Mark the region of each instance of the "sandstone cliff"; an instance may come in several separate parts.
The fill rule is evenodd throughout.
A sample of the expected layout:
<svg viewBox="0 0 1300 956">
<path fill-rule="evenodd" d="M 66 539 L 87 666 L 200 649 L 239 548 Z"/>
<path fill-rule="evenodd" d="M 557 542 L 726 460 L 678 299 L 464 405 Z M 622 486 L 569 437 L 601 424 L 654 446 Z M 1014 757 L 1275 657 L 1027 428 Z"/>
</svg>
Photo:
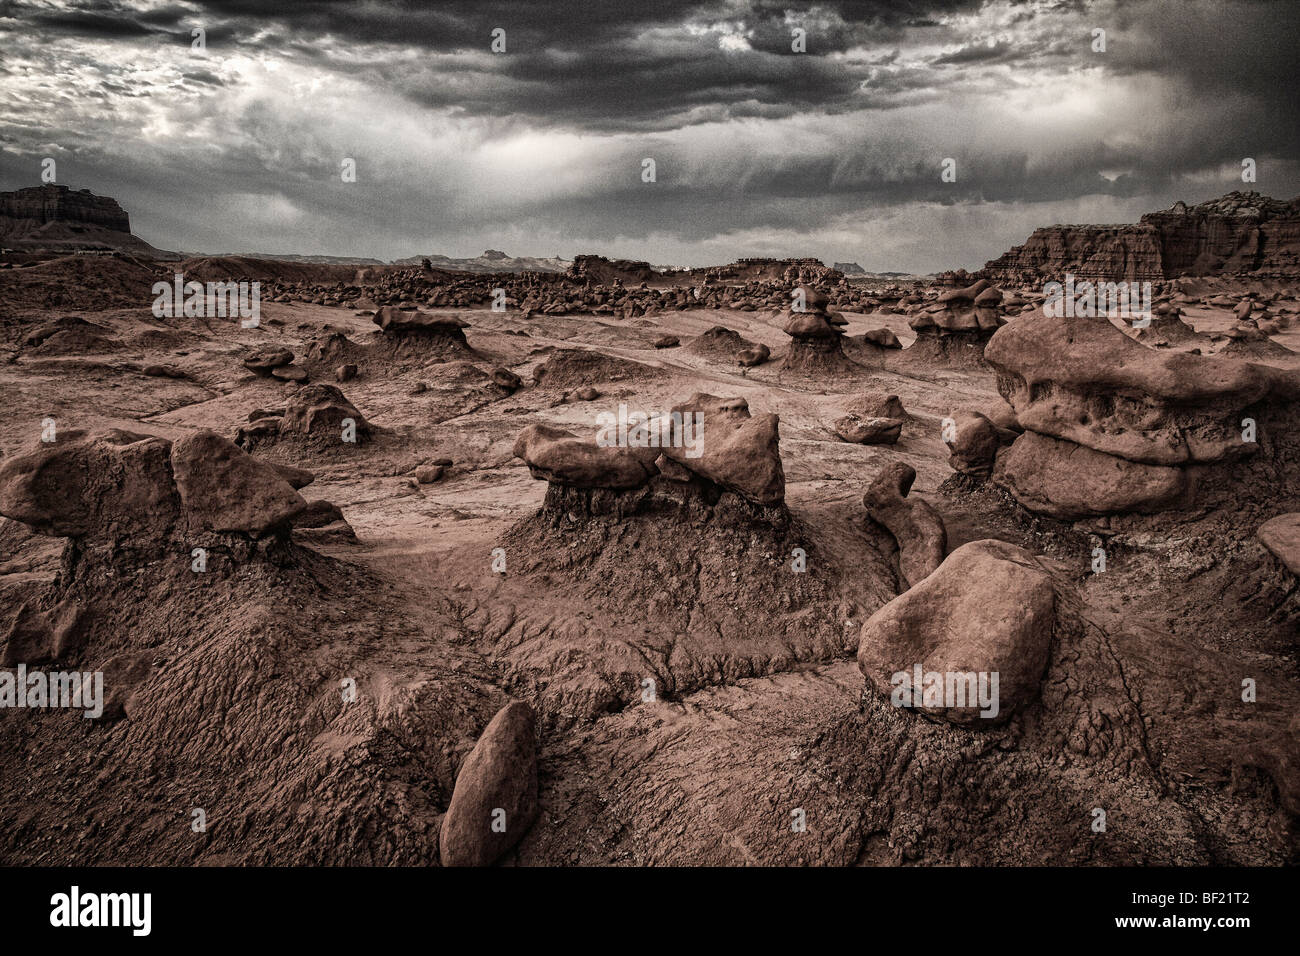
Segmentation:
<svg viewBox="0 0 1300 956">
<path fill-rule="evenodd" d="M 1146 214 L 1134 225 L 1058 225 L 1037 229 L 1026 242 L 987 264 L 978 275 L 1003 282 L 1032 282 L 1061 277 L 1068 272 L 1082 278 L 1117 280 L 1156 280 L 1185 275 L 1209 275 L 1247 273 L 1257 277 L 1300 275 L 1300 197 L 1285 202 L 1252 192 L 1232 192 L 1221 198 L 1190 207 L 1180 201 L 1165 211 Z"/>
</svg>

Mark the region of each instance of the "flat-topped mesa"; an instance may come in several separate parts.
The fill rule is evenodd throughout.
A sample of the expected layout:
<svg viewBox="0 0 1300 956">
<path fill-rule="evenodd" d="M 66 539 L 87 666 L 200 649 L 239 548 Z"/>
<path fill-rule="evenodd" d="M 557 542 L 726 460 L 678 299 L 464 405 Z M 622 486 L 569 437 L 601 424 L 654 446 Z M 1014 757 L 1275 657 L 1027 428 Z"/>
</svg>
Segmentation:
<svg viewBox="0 0 1300 956">
<path fill-rule="evenodd" d="M 0 513 L 49 536 L 73 538 L 80 550 L 102 550 L 114 560 L 135 551 L 155 558 L 159 547 L 175 546 L 187 557 L 192 547 L 212 547 L 227 552 L 238 549 L 247 552 L 257 539 L 285 538 L 295 517 L 308 505 L 279 468 L 248 455 L 232 443 L 210 431 L 200 431 L 173 442 L 161 437 L 114 430 L 93 434 L 72 430 L 23 454 L 7 459 L 0 468 Z"/>
<path fill-rule="evenodd" d="M 1025 433 L 997 455 L 993 478 L 1030 510 L 1064 519 L 1185 509 L 1219 499 L 1224 505 L 1239 504 L 1265 492 L 1251 476 L 1249 462 L 1256 456 L 1294 458 L 1296 445 L 1288 421 L 1300 401 L 1300 372 L 1229 358 L 1152 350 L 1135 341 L 1104 318 L 1049 317 L 1037 314 L 1010 322 L 992 337 L 984 354 L 997 373 L 997 386 Z M 1284 495 L 1286 478 L 1269 480 L 1270 494 Z"/>
<path fill-rule="evenodd" d="M 518 435 L 513 454 L 525 462 L 534 477 L 549 482 L 544 510 L 623 515 L 638 510 L 649 493 L 656 498 L 701 499 L 710 506 L 729 493 L 762 510 L 784 505 L 784 476 L 779 451 L 778 415 L 751 416 L 744 398 L 723 399 L 701 393 L 672 408 L 667 415 L 632 417 L 625 425 L 603 424 L 594 439 L 584 439 L 567 431 L 540 424 L 529 425 Z"/>
<path fill-rule="evenodd" d="M 798 286 L 794 291 L 794 301 L 784 314 L 783 331 L 793 339 L 782 363 L 783 369 L 809 372 L 851 370 L 858 367 L 845 356 L 842 346 L 843 327 L 848 324 L 839 313 L 830 311 L 828 296 L 808 286 Z"/>
<path fill-rule="evenodd" d="M 93 194 L 87 189 L 73 191 L 67 185 L 48 184 L 41 186 L 23 188 L 10 192 L 0 192 L 0 216 L 43 224 L 55 222 L 74 222 L 98 226 L 115 232 L 130 233 L 129 216 L 113 198 Z"/>
</svg>

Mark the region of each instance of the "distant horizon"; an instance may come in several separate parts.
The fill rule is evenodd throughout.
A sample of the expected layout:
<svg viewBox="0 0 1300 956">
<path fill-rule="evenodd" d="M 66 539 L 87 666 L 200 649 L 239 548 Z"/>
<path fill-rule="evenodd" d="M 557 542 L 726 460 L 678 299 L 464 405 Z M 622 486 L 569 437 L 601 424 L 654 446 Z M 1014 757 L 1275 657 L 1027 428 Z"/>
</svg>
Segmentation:
<svg viewBox="0 0 1300 956">
<path fill-rule="evenodd" d="M 201 257 L 224 257 L 322 259 L 338 260 L 345 264 L 395 265 L 405 260 L 428 258 L 443 258 L 453 262 L 480 259 L 488 252 L 503 252 L 508 260 L 539 259 L 572 262 L 579 255 L 597 255 L 612 259 L 631 259 L 626 256 L 611 255 L 605 252 L 587 250 L 566 255 L 515 254 L 496 245 L 486 246 L 481 252 L 471 255 L 454 255 L 443 252 L 420 252 L 385 259 L 372 255 L 342 255 L 319 252 L 294 252 L 241 249 L 235 250 L 170 249 L 153 242 L 136 229 L 131 209 L 118 202 L 132 222 L 132 235 L 144 241 L 159 251 L 188 258 Z M 925 272 L 917 272 L 898 269 L 869 269 L 855 259 L 841 256 L 830 258 L 797 254 L 779 256 L 765 255 L 740 255 L 733 259 L 686 265 L 641 259 L 629 260 L 646 263 L 656 269 L 701 269 L 726 265 L 748 258 L 798 259 L 803 258 L 817 258 L 830 268 L 838 262 L 858 265 L 868 275 L 928 276 L 964 269 L 969 272 L 977 271 L 1012 248 L 1023 244 L 1035 230 L 1045 228 L 1079 228 L 1132 225 L 1138 223 L 1140 216 L 1126 222 L 1057 222 L 1040 224 L 1019 240 L 1002 249 L 975 267 L 957 266 Z M 1160 209 L 1150 209 L 1141 214 L 1165 211 L 1181 202 L 1190 207 L 1220 200 L 1235 193 L 1259 193 L 1262 198 L 1285 203 L 1300 200 L 1300 194 L 1290 198 L 1274 196 L 1253 188 L 1236 188 L 1202 199 L 1177 199 Z M 6 188 L 0 183 L 0 193 L 48 185 L 63 186 L 72 191 L 81 191 L 88 188 L 58 182 Z M 94 196 L 104 196 L 89 189 Z"/>
</svg>

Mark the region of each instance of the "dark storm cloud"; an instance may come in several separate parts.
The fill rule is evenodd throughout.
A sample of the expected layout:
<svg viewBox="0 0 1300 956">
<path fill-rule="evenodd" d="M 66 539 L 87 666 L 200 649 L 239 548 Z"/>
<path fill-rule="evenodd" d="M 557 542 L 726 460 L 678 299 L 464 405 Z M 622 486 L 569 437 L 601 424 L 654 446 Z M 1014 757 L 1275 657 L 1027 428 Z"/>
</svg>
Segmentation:
<svg viewBox="0 0 1300 956">
<path fill-rule="evenodd" d="M 279 5 L 243 0 L 148 5 L 131 0 L 0 2 L 0 87 L 0 141 L 17 154 L 0 162 L 4 188 L 28 184 L 39 156 L 54 155 L 74 182 L 128 201 L 134 220 L 174 246 L 392 256 L 422 251 L 475 252 L 501 235 L 547 246 L 510 251 L 554 255 L 553 242 L 594 243 L 655 260 L 756 244 L 801 253 L 857 259 L 855 249 L 819 246 L 822 235 L 866 243 L 879 217 L 913 233 L 898 238 L 900 247 L 934 249 L 912 267 L 943 266 L 943 242 L 962 255 L 997 255 L 1007 236 L 956 214 L 959 209 L 1016 210 L 1015 229 L 1033 220 L 1033 206 L 1097 220 L 1228 192 L 1243 155 L 1260 158 L 1264 191 L 1291 196 L 1300 186 L 1299 145 L 1291 75 L 1300 4 L 1145 0 L 910 0 L 801 4 L 746 0 L 387 3 L 321 0 Z M 355 157 L 362 175 L 352 188 L 337 182 L 340 156 Z M 206 30 L 207 53 L 191 57 L 190 29 Z M 940 163 L 951 156 L 957 162 L 957 183 L 940 181 Z M 644 156 L 659 163 L 655 184 L 638 178 Z M 508 31 L 505 55 L 488 50 L 495 27 Z M 792 28 L 807 30 L 807 53 L 791 51 Z M 1107 30 L 1107 51 L 1091 50 L 1095 28 Z"/>
</svg>

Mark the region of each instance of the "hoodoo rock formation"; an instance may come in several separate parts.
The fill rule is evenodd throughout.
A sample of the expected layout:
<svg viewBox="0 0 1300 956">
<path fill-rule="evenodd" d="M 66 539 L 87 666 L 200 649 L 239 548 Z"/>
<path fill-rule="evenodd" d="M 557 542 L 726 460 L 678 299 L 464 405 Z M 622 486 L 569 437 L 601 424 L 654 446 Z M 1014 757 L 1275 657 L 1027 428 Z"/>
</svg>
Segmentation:
<svg viewBox="0 0 1300 956">
<path fill-rule="evenodd" d="M 1050 278 L 1060 282 L 1068 272 L 1081 279 L 1126 280 L 1156 280 L 1188 275 L 1245 274 L 1294 277 L 1300 275 L 1300 198 L 1287 201 L 1275 200 L 1255 192 L 1237 192 L 1191 207 L 1180 201 L 1166 211 L 1145 214 L 1136 225 L 1059 225 L 1037 229 L 1024 244 L 987 263 L 980 274 L 995 281 L 1036 284 Z"/>
<path fill-rule="evenodd" d="M 784 332 L 791 337 L 792 341 L 782 362 L 782 369 L 808 373 L 850 371 L 859 367 L 845 356 L 842 346 L 843 327 L 846 323 L 838 313 L 829 310 L 829 296 L 809 287 L 800 286 L 796 289 L 803 306 L 793 305 L 785 312 Z"/>
<path fill-rule="evenodd" d="M 1025 432 L 998 459 L 994 478 L 1030 510 L 1067 519 L 1132 511 L 1150 513 L 1215 500 L 1228 494 L 1240 502 L 1266 492 L 1231 469 L 1232 463 L 1262 454 L 1290 459 L 1295 453 L 1294 423 L 1286 420 L 1300 398 L 1300 373 L 1230 358 L 1152 350 L 1133 340 L 1105 319 L 1033 316 L 1012 321 L 994 336 L 984 354 L 997 373 L 997 385 Z"/>
<path fill-rule="evenodd" d="M 969 286 L 941 293 L 934 302 L 912 316 L 908 323 L 916 332 L 916 340 L 902 355 L 908 364 L 921 363 L 943 365 L 978 365 L 982 363 L 984 347 L 990 336 L 1007 320 L 1001 315 L 1002 293 L 984 278 Z"/>
</svg>

